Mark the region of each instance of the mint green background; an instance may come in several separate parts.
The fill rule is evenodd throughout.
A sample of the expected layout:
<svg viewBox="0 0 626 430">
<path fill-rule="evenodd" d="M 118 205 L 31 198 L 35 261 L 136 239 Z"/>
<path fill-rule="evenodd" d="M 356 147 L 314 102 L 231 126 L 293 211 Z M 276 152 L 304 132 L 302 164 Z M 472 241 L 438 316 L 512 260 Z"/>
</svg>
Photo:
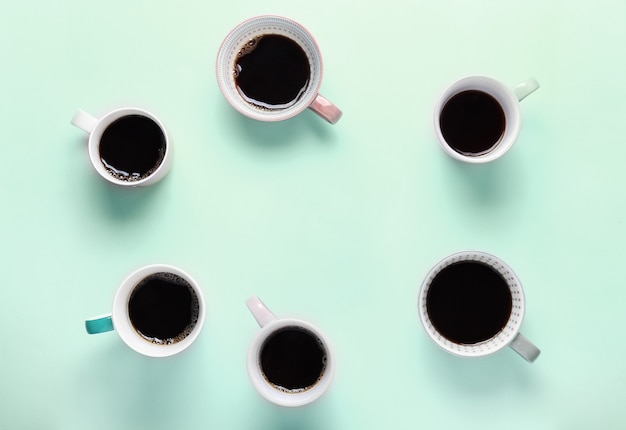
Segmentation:
<svg viewBox="0 0 626 430">
<path fill-rule="evenodd" d="M 404 1 L 237 1 L 37 1 L 3 2 L 0 15 L 0 128 L 1 138 L 0 429 L 221 429 L 235 430 L 504 429 L 626 429 L 625 286 L 626 209 L 623 129 L 626 116 L 626 4 L 622 1 Z M 254 122 L 236 113 L 223 99 L 215 82 L 214 61 L 222 39 L 239 21 L 260 13 L 280 14 L 298 20 L 316 36 L 326 64 L 321 92 L 345 111 L 341 122 L 332 127 L 308 111 L 289 121 L 273 124 Z M 526 289 L 527 311 L 522 332 L 543 350 L 537 362 L 529 365 L 509 349 L 487 358 L 469 360 L 447 355 L 425 337 L 415 307 L 419 286 L 428 269 L 442 257 L 467 248 L 496 254 L 513 267 Z M 203 287 L 209 308 L 206 324 L 196 344 L 179 356 L 150 360 L 129 350 L 115 333 L 87 336 L 84 319 L 110 310 L 115 289 L 128 273 L 149 262 L 174 264 L 191 273 Z M 332 389 L 314 405 L 294 410 L 275 407 L 259 397 L 247 378 L 244 355 L 258 327 L 243 303 L 252 294 L 258 294 L 277 315 L 304 317 L 322 328 L 336 347 L 337 371 Z M 511 87 L 533 75 L 543 86 L 522 102 L 523 126 L 517 143 L 505 157 L 490 165 L 468 166 L 452 161 L 436 144 L 431 124 L 433 104 L 449 82 L 469 74 L 489 74 Z M 88 163 L 85 134 L 68 123 L 77 107 L 96 115 L 129 104 L 153 111 L 166 124 L 175 144 L 174 166 L 164 181 L 149 189 L 125 190 L 112 187 L 97 176 Z"/>
</svg>

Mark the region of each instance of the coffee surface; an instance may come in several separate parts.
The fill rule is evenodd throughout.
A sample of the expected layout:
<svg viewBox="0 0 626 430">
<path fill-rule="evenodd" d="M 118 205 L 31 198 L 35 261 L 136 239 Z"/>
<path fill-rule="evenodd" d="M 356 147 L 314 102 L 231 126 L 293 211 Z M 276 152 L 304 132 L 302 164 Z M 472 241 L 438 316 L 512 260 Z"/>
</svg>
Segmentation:
<svg viewBox="0 0 626 430">
<path fill-rule="evenodd" d="M 498 144 L 504 133 L 506 124 L 504 110 L 498 101 L 488 93 L 477 90 L 466 90 L 451 97 L 445 104 L 440 115 L 440 127 L 442 134 L 448 145 L 461 154 L 472 156 L 482 155 L 490 151 Z"/>
<path fill-rule="evenodd" d="M 301 328 L 293 327 L 279 330 L 266 340 L 261 349 L 260 360 L 261 368 L 268 382 L 277 388 L 289 392 L 297 392 L 306 390 L 314 386 L 324 373 L 326 362 L 326 352 L 319 339 L 311 333 Z"/>
<path fill-rule="evenodd" d="M 99 149 L 101 161 L 109 173 L 116 178 L 125 181 L 135 181 L 146 178 L 156 170 L 164 159 L 166 147 L 166 141 L 164 133 L 156 122 L 149 118 L 141 115 L 127 115 L 112 122 L 104 131 L 100 140 Z"/>
<path fill-rule="evenodd" d="M 250 40 L 240 50 L 235 60 L 234 71 L 236 86 L 242 97 L 249 103 L 257 107 L 270 110 L 284 109 L 296 103 L 306 91 L 310 78 L 310 65 L 306 54 L 299 44 L 287 37 L 276 34 L 267 34 Z"/>
<path fill-rule="evenodd" d="M 129 318 L 136 331 L 147 340 L 157 344 L 172 344 L 184 339 L 193 329 L 198 320 L 199 312 L 199 300 L 191 285 L 180 276 L 170 273 L 159 273 L 148 276 L 138 283 L 131 295 L 128 306 Z"/>
<path fill-rule="evenodd" d="M 460 344 L 474 344 L 490 339 L 502 330 L 508 322 L 512 308 L 512 298 L 507 282 L 495 269 L 484 263 L 473 261 L 465 261 L 452 264 L 444 268 L 434 277 L 427 292 L 426 303 L 428 315 L 434 327 L 446 338 L 453 342 Z"/>
</svg>

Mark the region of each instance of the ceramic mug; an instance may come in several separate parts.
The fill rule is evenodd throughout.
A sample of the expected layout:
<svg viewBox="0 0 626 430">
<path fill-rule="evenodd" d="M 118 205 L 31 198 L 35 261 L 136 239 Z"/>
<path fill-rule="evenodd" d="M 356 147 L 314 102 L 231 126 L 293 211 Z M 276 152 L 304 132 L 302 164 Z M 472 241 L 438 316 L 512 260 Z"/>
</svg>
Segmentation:
<svg viewBox="0 0 626 430">
<path fill-rule="evenodd" d="M 493 354 L 508 346 L 529 362 L 533 362 L 540 353 L 539 349 L 521 334 L 520 330 L 525 310 L 525 299 L 520 281 L 511 268 L 500 259 L 487 253 L 476 251 L 466 251 L 453 254 L 443 259 L 432 268 L 423 281 L 418 297 L 418 309 L 421 322 L 427 334 L 434 343 L 444 350 L 452 354 L 464 357 L 478 357 Z"/>
<path fill-rule="evenodd" d="M 71 123 L 89 134 L 88 145 L 89 158 L 93 167 L 100 176 L 111 183 L 124 187 L 148 186 L 161 180 L 167 173 L 171 165 L 172 157 L 171 141 L 162 122 L 154 115 L 146 110 L 134 107 L 126 107 L 113 110 L 98 118 L 91 115 L 79 109 L 72 118 Z"/>
<path fill-rule="evenodd" d="M 333 378 L 335 364 L 333 351 L 326 338 L 320 330 L 308 322 L 297 319 L 276 317 L 258 297 L 251 297 L 245 302 L 261 328 L 250 345 L 247 357 L 247 368 L 252 384 L 263 397 L 273 403 L 281 406 L 294 407 L 305 405 L 315 401 L 327 391 Z"/>
<path fill-rule="evenodd" d="M 167 357 L 178 353 L 189 347 L 197 338 L 202 328 L 205 317 L 205 303 L 200 287 L 190 275 L 178 268 L 163 264 L 155 264 L 139 268 L 124 279 L 115 294 L 111 313 L 97 316 L 86 320 L 85 325 L 88 334 L 97 334 L 115 330 L 124 343 L 137 352 L 150 357 Z"/>
<path fill-rule="evenodd" d="M 434 109 L 434 129 L 438 142 L 446 153 L 453 158 L 468 163 L 485 163 L 498 159 L 510 149 L 518 137 L 521 125 L 520 101 L 539 88 L 538 83 L 533 77 L 520 84 L 512 90 L 497 80 L 484 76 L 469 76 L 454 82 L 441 95 Z"/>
<path fill-rule="evenodd" d="M 335 105 L 319 94 L 323 71 L 321 52 L 314 38 L 302 25 L 288 18 L 270 15 L 264 15 L 251 18 L 239 24 L 224 39 L 219 49 L 216 62 L 216 73 L 218 85 L 226 100 L 241 114 L 260 121 L 280 121 L 293 117 L 308 108 L 331 124 L 336 123 L 343 114 Z M 262 95 L 258 90 L 267 90 Z M 280 97 L 286 97 L 283 101 Z"/>
</svg>

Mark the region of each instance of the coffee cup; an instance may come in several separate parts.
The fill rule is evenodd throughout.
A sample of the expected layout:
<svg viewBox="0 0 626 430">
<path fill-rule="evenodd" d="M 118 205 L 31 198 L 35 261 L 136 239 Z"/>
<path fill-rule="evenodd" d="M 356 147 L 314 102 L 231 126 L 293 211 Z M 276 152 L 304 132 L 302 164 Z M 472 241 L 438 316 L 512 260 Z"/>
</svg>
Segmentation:
<svg viewBox="0 0 626 430">
<path fill-rule="evenodd" d="M 88 145 L 88 152 L 91 163 L 98 174 L 106 180 L 114 184 L 125 187 L 134 187 L 151 185 L 162 179 L 167 173 L 170 167 L 172 156 L 171 143 L 165 128 L 161 121 L 153 114 L 143 109 L 132 107 L 125 107 L 108 112 L 100 118 L 96 118 L 82 110 L 78 110 L 72 119 L 71 123 L 89 134 Z"/>
<path fill-rule="evenodd" d="M 189 347 L 199 335 L 205 319 L 205 305 L 201 289 L 192 277 L 178 268 L 162 264 L 155 264 L 139 268 L 124 279 L 115 294 L 111 313 L 101 315 L 85 320 L 85 326 L 88 334 L 97 334 L 115 330 L 124 343 L 137 352 L 150 357 L 167 357 L 178 353 Z"/>
<path fill-rule="evenodd" d="M 498 159 L 510 149 L 518 137 L 521 125 L 520 101 L 540 87 L 534 77 L 520 84 L 512 90 L 500 82 L 492 78 L 483 76 L 469 76 L 455 82 L 444 91 L 436 104 L 434 112 L 434 127 L 437 140 L 445 152 L 453 158 L 469 163 L 484 163 Z"/>
<path fill-rule="evenodd" d="M 313 36 L 302 25 L 288 18 L 270 15 L 264 15 L 251 18 L 237 25 L 224 39 L 219 49 L 216 62 L 216 74 L 218 85 L 224 97 L 237 111 L 246 116 L 261 121 L 279 121 L 291 118 L 308 108 L 333 125 L 340 119 L 342 113 L 335 105 L 319 94 L 323 71 L 321 52 Z"/>
<path fill-rule="evenodd" d="M 258 297 L 251 297 L 245 302 L 261 328 L 250 345 L 247 357 L 247 370 L 252 383 L 261 396 L 273 403 L 281 406 L 294 407 L 305 405 L 314 401 L 324 394 L 331 384 L 335 367 L 333 351 L 326 338 L 319 329 L 308 322 L 298 319 L 276 317 Z"/>
<path fill-rule="evenodd" d="M 447 352 L 461 357 L 479 357 L 493 354 L 508 346 L 529 362 L 533 362 L 540 354 L 539 349 L 519 332 L 525 312 L 525 299 L 520 281 L 511 268 L 500 259 L 487 253 L 476 251 L 467 251 L 453 254 L 443 259 L 430 270 L 423 282 L 419 293 L 418 309 L 421 322 L 427 334 L 434 343 Z"/>
</svg>

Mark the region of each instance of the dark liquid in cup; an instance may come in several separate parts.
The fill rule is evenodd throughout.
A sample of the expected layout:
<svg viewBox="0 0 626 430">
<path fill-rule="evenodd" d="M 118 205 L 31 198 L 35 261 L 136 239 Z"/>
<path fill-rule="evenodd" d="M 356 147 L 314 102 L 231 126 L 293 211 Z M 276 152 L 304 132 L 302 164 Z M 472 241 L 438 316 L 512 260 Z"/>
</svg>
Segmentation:
<svg viewBox="0 0 626 430">
<path fill-rule="evenodd" d="M 508 322 L 512 309 L 512 296 L 507 282 L 495 269 L 484 263 L 473 261 L 465 261 L 451 264 L 440 271 L 433 279 L 426 296 L 427 313 L 433 325 L 439 333 L 451 341 L 460 344 L 473 344 L 488 340 L 500 332 Z"/>
<path fill-rule="evenodd" d="M 288 392 L 301 392 L 313 387 L 323 375 L 326 365 L 326 352 L 320 339 L 312 333 L 304 329 L 296 327 L 292 327 L 279 330 L 266 340 L 261 349 L 260 360 L 261 369 L 268 382 L 280 390 Z"/>
<path fill-rule="evenodd" d="M 157 273 L 144 278 L 135 288 L 130 297 L 128 306 L 129 318 L 136 331 L 145 339 L 156 344 L 172 344 L 180 341 L 189 335 L 197 323 L 199 316 L 199 300 L 191 285 L 180 276 L 170 273 Z"/>
<path fill-rule="evenodd" d="M 488 93 L 477 90 L 467 90 L 454 95 L 445 104 L 440 115 L 440 127 L 443 137 L 451 148 L 464 155 L 475 156 L 485 154 L 491 150 L 498 144 L 504 133 L 506 124 L 504 110 L 498 101 Z"/>
<path fill-rule="evenodd" d="M 305 92 L 309 84 L 310 76 L 310 65 L 306 54 L 299 44 L 287 37 L 275 34 L 267 34 L 250 40 L 241 49 L 236 57 L 234 66 L 235 82 L 240 94 L 247 102 L 262 109 L 275 110 L 287 108 L 295 104 Z"/>
<path fill-rule="evenodd" d="M 120 118 L 111 123 L 105 130 L 102 135 L 99 146 L 100 159 L 109 173 L 117 179 L 125 181 L 136 181 L 146 178 L 156 170 L 164 159 L 166 147 L 166 141 L 164 133 L 156 122 L 149 118 L 141 115 L 129 115 Z"/>
</svg>

